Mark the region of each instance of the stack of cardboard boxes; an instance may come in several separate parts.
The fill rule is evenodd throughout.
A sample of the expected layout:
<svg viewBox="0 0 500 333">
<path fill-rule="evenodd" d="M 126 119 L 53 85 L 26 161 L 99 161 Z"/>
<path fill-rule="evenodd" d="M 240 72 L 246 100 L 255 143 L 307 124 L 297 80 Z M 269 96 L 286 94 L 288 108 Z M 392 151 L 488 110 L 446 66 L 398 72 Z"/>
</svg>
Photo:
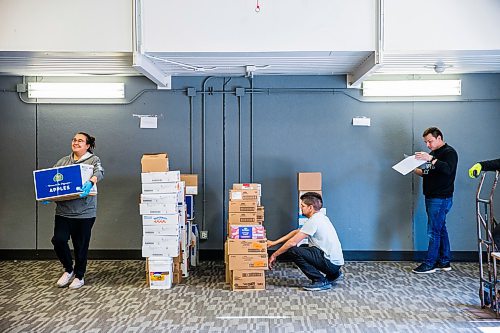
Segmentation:
<svg viewBox="0 0 500 333">
<path fill-rule="evenodd" d="M 322 178 L 320 172 L 302 172 L 297 174 L 298 196 L 298 224 L 299 228 L 302 227 L 307 220 L 307 218 L 302 214 L 300 206 L 300 197 L 305 193 L 310 192 L 314 192 L 320 194 L 323 198 L 322 191 Z M 307 238 L 298 244 L 298 246 L 305 244 L 309 244 Z M 322 212 L 326 214 L 326 209 L 322 209 Z"/>
<path fill-rule="evenodd" d="M 225 247 L 226 282 L 231 284 L 231 290 L 261 290 L 265 289 L 265 272 L 268 268 L 267 243 L 265 229 L 263 225 L 264 219 L 264 208 L 261 204 L 261 184 L 234 184 L 232 189 L 229 193 L 228 236 Z"/>
<path fill-rule="evenodd" d="M 173 283 L 180 283 L 183 276 L 187 275 L 187 255 L 184 258 L 182 249 L 186 248 L 186 253 L 190 253 L 187 249 L 189 235 L 186 231 L 186 209 L 184 201 L 184 193 L 185 185 L 181 180 L 180 171 L 169 171 L 168 157 L 166 153 L 146 154 L 141 158 L 142 171 L 141 175 L 142 189 L 140 204 L 140 213 L 142 217 L 143 233 L 142 256 L 147 258 L 146 263 L 147 280 L 151 289 L 170 289 Z"/>
</svg>

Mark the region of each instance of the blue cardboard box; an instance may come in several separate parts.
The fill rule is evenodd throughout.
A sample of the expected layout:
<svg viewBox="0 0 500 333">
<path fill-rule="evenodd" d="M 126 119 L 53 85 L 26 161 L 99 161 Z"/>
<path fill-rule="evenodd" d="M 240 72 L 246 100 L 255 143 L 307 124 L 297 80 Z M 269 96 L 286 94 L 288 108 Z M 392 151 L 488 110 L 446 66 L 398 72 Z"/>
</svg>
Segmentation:
<svg viewBox="0 0 500 333">
<path fill-rule="evenodd" d="M 51 200 L 55 201 L 62 200 L 68 200 L 78 198 L 81 191 L 82 184 L 89 180 L 93 173 L 93 166 L 86 164 L 74 164 L 74 165 L 38 170 L 33 170 L 36 200 Z M 90 195 L 94 195 L 97 194 L 97 189 L 95 185 L 91 191 Z"/>
</svg>

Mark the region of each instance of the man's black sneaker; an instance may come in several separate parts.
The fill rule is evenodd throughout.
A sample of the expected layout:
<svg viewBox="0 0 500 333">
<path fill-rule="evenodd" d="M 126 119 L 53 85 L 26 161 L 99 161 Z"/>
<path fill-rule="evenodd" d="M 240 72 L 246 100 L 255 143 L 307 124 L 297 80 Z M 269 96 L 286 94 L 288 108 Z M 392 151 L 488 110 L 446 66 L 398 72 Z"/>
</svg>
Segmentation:
<svg viewBox="0 0 500 333">
<path fill-rule="evenodd" d="M 423 263 L 411 271 L 417 274 L 427 274 L 436 272 L 436 268 L 431 266 L 429 266 L 424 263 Z"/>
<path fill-rule="evenodd" d="M 452 269 L 451 265 L 449 264 L 451 263 L 445 264 L 436 263 L 434 267 L 435 269 L 445 271 L 451 271 Z"/>
<path fill-rule="evenodd" d="M 303 287 L 304 290 L 311 291 L 318 291 L 331 289 L 332 287 L 331 283 L 328 281 L 317 281 Z"/>
<path fill-rule="evenodd" d="M 331 278 L 327 276 L 327 280 L 331 283 L 334 283 L 339 281 L 343 279 L 344 275 L 342 272 L 339 272 L 339 275 L 337 277 L 333 278 Z"/>
</svg>

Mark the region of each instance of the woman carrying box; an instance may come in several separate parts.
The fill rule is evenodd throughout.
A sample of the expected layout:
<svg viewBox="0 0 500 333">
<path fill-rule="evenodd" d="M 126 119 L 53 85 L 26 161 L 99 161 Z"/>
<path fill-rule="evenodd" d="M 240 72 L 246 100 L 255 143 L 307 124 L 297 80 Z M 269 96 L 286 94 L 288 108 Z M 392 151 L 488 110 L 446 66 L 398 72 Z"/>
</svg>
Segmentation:
<svg viewBox="0 0 500 333">
<path fill-rule="evenodd" d="M 95 138 L 84 132 L 79 132 L 73 137 L 71 148 L 73 153 L 60 159 L 53 167 L 57 167 L 78 164 L 86 164 L 93 165 L 93 174 L 89 180 L 83 184 L 80 198 L 62 201 L 56 201 L 54 233 L 52 240 L 56 254 L 63 266 L 65 271 L 57 282 L 57 287 L 64 287 L 68 285 L 70 289 L 76 289 L 84 286 L 84 275 L 86 270 L 88 250 L 91 236 L 91 230 L 96 219 L 97 203 L 97 196 L 93 195 L 89 195 L 92 188 L 97 182 L 102 180 L 104 171 L 101 165 L 100 158 L 93 154 L 93 150 L 95 147 Z M 68 243 L 70 236 L 73 244 L 75 256 L 75 263 L 73 267 L 73 259 Z"/>
</svg>

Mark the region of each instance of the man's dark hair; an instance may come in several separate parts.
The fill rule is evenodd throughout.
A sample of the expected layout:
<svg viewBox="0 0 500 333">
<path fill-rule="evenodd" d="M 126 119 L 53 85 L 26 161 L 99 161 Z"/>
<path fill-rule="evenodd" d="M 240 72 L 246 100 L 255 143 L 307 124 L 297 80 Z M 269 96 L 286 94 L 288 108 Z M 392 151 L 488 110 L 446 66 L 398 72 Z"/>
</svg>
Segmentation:
<svg viewBox="0 0 500 333">
<path fill-rule="evenodd" d="M 312 205 L 316 212 L 317 211 L 318 211 L 322 208 L 323 204 L 322 198 L 320 194 L 315 192 L 307 192 L 300 196 L 300 200 L 306 205 Z"/>
<path fill-rule="evenodd" d="M 435 138 L 436 138 L 439 136 L 441 136 L 441 139 L 444 140 L 443 134 L 442 133 L 440 129 L 436 127 L 432 127 L 428 128 L 424 131 L 422 136 L 424 137 L 430 134 Z"/>
</svg>

